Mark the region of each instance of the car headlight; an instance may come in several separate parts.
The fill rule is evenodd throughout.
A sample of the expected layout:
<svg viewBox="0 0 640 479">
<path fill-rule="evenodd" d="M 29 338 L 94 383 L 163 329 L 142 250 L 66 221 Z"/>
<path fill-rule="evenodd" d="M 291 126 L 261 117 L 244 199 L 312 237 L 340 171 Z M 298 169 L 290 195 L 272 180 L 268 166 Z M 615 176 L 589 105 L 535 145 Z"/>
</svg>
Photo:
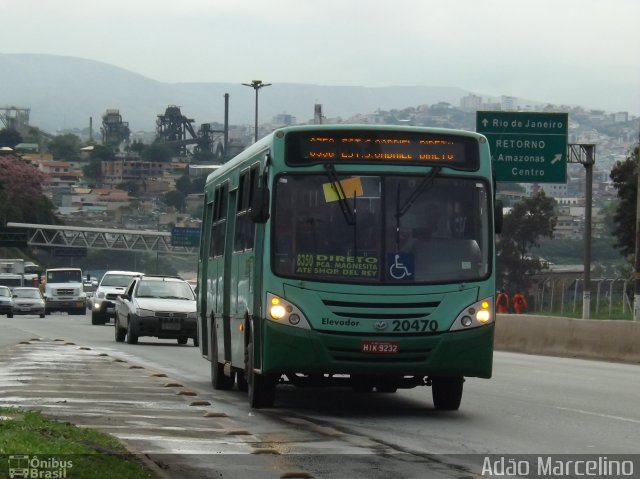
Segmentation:
<svg viewBox="0 0 640 479">
<path fill-rule="evenodd" d="M 95 294 L 95 298 L 100 299 L 104 299 L 106 297 L 106 293 L 104 292 L 96 292 Z"/>
<path fill-rule="evenodd" d="M 155 312 L 150 310 L 142 309 L 137 309 L 137 316 L 140 317 L 155 317 Z"/>
<path fill-rule="evenodd" d="M 470 329 L 486 325 L 495 321 L 495 315 L 493 309 L 494 302 L 493 297 L 489 297 L 468 306 L 461 312 L 453 323 L 449 330 L 452 331 Z"/>
<path fill-rule="evenodd" d="M 300 309 L 288 301 L 280 297 L 270 293 L 267 293 L 267 312 L 266 317 L 273 322 L 306 329 L 311 329 L 305 316 Z"/>
</svg>

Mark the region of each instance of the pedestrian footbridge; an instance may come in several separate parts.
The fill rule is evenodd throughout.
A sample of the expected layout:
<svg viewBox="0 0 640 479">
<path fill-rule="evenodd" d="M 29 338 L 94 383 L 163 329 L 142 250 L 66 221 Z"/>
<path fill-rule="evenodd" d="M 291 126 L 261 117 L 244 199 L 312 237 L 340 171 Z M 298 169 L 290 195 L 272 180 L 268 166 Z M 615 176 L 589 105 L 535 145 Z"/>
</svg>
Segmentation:
<svg viewBox="0 0 640 479">
<path fill-rule="evenodd" d="M 185 254 L 185 255 L 196 254 L 196 248 L 172 245 L 172 236 L 171 232 L 147 230 L 132 230 L 112 228 L 99 228 L 72 226 L 34 224 L 9 222 L 6 227 L 25 232 L 28 246 L 36 247 L 96 249 L 156 253 Z"/>
</svg>

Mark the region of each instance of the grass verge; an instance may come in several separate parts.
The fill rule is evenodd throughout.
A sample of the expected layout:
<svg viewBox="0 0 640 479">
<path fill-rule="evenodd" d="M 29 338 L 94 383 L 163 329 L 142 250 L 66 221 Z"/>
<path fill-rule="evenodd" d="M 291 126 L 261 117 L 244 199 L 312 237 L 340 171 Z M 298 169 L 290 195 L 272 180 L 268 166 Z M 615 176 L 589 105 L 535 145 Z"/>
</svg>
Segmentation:
<svg viewBox="0 0 640 479">
<path fill-rule="evenodd" d="M 36 476 L 41 477 L 92 478 L 154 478 L 159 477 L 150 470 L 134 455 L 130 454 L 116 438 L 91 429 L 81 428 L 69 423 L 47 419 L 39 412 L 22 410 L 15 408 L 0 408 L 0 478 L 10 477 L 10 468 L 15 473 L 17 469 L 34 469 L 40 471 Z M 35 477 L 31 473 L 18 477 Z"/>
</svg>

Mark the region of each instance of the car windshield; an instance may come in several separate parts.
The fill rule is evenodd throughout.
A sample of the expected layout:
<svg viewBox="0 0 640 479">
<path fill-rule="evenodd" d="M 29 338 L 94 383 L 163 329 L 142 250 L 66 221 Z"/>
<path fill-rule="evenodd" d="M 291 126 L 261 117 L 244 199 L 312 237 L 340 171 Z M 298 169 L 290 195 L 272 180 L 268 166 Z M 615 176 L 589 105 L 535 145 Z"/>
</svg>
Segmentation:
<svg viewBox="0 0 640 479">
<path fill-rule="evenodd" d="M 9 288 L 5 287 L 0 287 L 0 296 L 3 297 L 11 297 L 11 291 Z"/>
<path fill-rule="evenodd" d="M 160 298 L 167 299 L 190 300 L 195 300 L 195 297 L 191 288 L 186 282 L 173 281 L 143 280 L 138 284 L 136 296 L 139 298 Z"/>
<path fill-rule="evenodd" d="M 42 297 L 38 289 L 14 289 L 13 293 L 15 297 L 22 298 L 38 299 Z"/>
<path fill-rule="evenodd" d="M 135 277 L 133 275 L 113 274 L 106 274 L 103 278 L 99 286 L 118 287 L 127 287 Z"/>
</svg>

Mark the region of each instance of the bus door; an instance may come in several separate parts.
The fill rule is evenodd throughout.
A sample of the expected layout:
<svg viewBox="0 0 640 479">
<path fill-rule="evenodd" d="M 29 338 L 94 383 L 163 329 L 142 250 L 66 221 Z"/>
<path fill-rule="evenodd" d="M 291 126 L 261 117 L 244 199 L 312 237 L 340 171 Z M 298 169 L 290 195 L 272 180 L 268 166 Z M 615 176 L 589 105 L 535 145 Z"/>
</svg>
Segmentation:
<svg viewBox="0 0 640 479">
<path fill-rule="evenodd" d="M 229 213 L 229 182 L 216 187 L 214 194 L 214 201 L 211 231 L 211 242 L 207 268 L 207 305 L 208 309 L 207 328 L 211 338 L 215 330 L 218 352 L 223 352 L 225 358 L 227 349 L 225 345 L 229 342 L 228 327 L 228 304 L 225 311 L 224 302 L 225 269 L 225 251 L 230 224 L 227 220 Z M 215 326 L 212 322 L 212 313 L 216 319 Z"/>
<path fill-rule="evenodd" d="M 235 228 L 233 242 L 233 264 L 231 270 L 231 332 L 232 366 L 244 369 L 245 339 L 243 325 L 247 314 L 251 314 L 254 290 L 253 286 L 255 267 L 254 243 L 256 226 L 251 218 L 251 210 L 252 198 L 257 178 L 258 169 L 257 165 L 241 173 L 237 198 L 235 217 Z"/>
<path fill-rule="evenodd" d="M 205 356 L 210 357 L 209 348 L 209 333 L 211 330 L 210 322 L 211 312 L 214 309 L 209 307 L 209 292 L 211 285 L 209 281 L 209 265 L 213 257 L 213 229 L 212 222 L 214 206 L 213 200 L 209 201 L 210 197 L 208 193 L 205 193 L 203 215 L 204 216 L 201 231 L 201 237 L 198 260 L 198 283 L 197 288 L 198 334 L 200 342 L 200 351 Z"/>
</svg>

